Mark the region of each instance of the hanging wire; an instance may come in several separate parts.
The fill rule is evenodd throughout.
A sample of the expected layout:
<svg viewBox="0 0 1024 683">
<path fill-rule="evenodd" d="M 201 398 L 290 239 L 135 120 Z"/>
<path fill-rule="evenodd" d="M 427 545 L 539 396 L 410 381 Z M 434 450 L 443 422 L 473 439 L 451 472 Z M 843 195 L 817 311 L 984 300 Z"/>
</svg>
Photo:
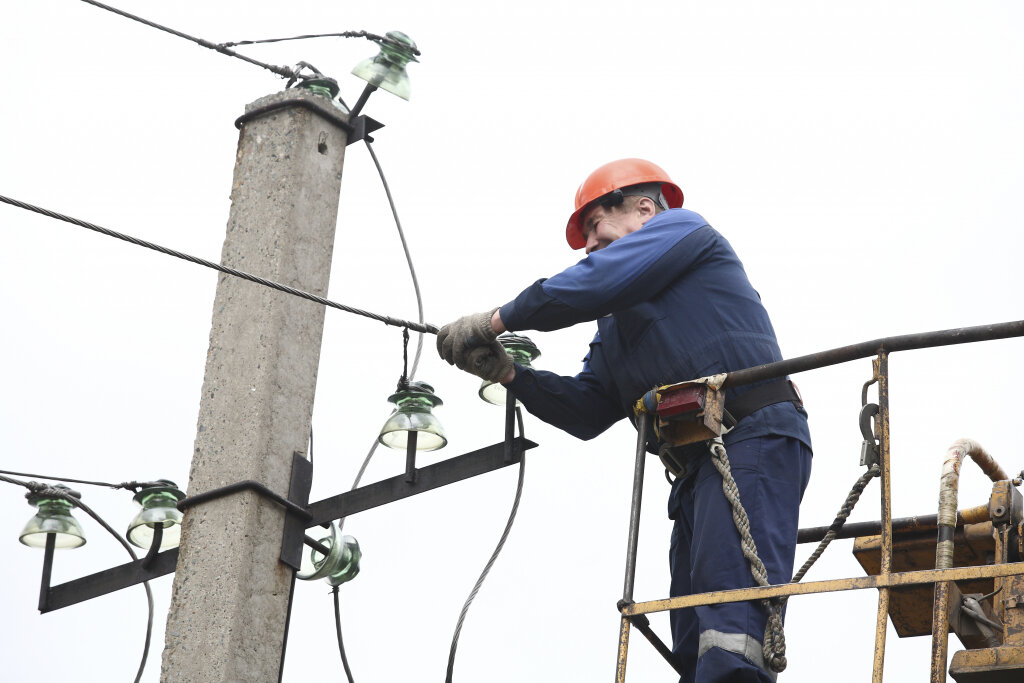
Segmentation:
<svg viewBox="0 0 1024 683">
<path fill-rule="evenodd" d="M 412 281 L 416 299 L 419 323 L 425 328 L 422 295 L 408 245 L 387 179 L 369 140 L 364 140 L 384 188 L 404 252 Z M 403 370 L 402 381 L 410 382 L 414 379 L 420 361 L 423 344 L 423 330 L 418 330 L 417 346 L 411 370 L 408 366 L 408 353 L 409 329 L 417 329 L 406 325 L 403 331 Z M 341 632 L 339 598 L 335 588 L 334 599 L 339 650 L 350 683 L 354 683 L 348 664 Z M 364 474 L 379 445 L 379 440 L 375 438 L 358 471 L 350 490 L 358 488 Z M 338 519 L 339 536 L 343 530 L 346 518 Z"/>
<path fill-rule="evenodd" d="M 408 387 L 410 380 L 408 374 L 408 351 L 409 335 L 408 330 L 406 327 L 403 331 L 403 371 L 399 381 L 399 387 Z"/>
<path fill-rule="evenodd" d="M 339 586 L 333 586 L 332 589 L 337 639 L 343 667 L 349 683 L 355 683 L 346 654 L 343 641 L 340 617 L 339 590 Z"/>
<path fill-rule="evenodd" d="M 366 147 L 377 170 L 383 185 L 389 203 L 406 259 L 412 281 L 417 302 L 418 320 L 420 325 L 426 326 L 424 322 L 423 301 L 422 295 L 406 238 L 397 211 L 389 185 L 370 141 L 365 140 Z M 419 332 L 415 357 L 413 365 L 413 370 L 409 377 L 410 381 L 413 379 L 420 360 L 423 344 L 423 330 L 416 330 Z M 409 329 L 417 329 L 410 326 L 405 326 Z M 432 333 L 437 334 L 436 327 Z"/>
<path fill-rule="evenodd" d="M 126 550 L 134 562 L 139 559 L 131 546 L 90 507 L 64 489 L 52 487 L 48 485 L 33 481 L 26 482 L 0 475 L 0 480 L 27 488 L 30 492 L 67 500 L 90 516 L 115 538 Z M 148 581 L 144 581 L 143 585 L 147 596 L 148 611 L 147 624 L 144 647 L 140 664 L 135 679 L 135 683 L 140 683 L 147 661 L 151 641 L 154 606 L 152 592 Z"/>
<path fill-rule="evenodd" d="M 516 517 L 522 494 L 525 471 L 525 453 L 523 453 L 520 460 L 518 479 L 514 500 L 510 514 L 502 534 L 495 548 L 463 606 L 458 619 L 451 644 L 447 668 L 445 683 L 452 683 L 455 656 L 461 631 L 468 611 L 488 574 L 504 546 Z M 524 437 L 522 412 L 519 407 L 515 407 L 520 436 Z"/>
<path fill-rule="evenodd" d="M 220 264 L 164 247 L 75 218 L 4 196 L 0 195 L 0 202 L 4 203 L 81 227 L 152 250 L 206 267 L 326 306 L 379 321 L 387 325 L 412 329 L 421 333 L 436 334 L 438 330 L 435 326 L 423 323 L 415 323 L 370 312 L 331 301 L 322 297 L 278 283 Z"/>
<path fill-rule="evenodd" d="M 402 374 L 411 382 L 415 377 L 421 357 L 424 331 L 437 334 L 437 327 L 424 323 L 423 300 L 411 254 L 389 185 L 380 163 L 369 141 L 365 141 L 366 145 L 382 183 L 389 203 L 406 259 L 412 281 L 417 304 L 418 319 L 421 326 L 432 329 L 420 330 L 410 324 L 405 326 L 406 333 L 410 328 L 418 332 L 417 347 L 411 370 Z M 375 439 L 363 461 L 354 480 L 350 490 L 357 488 L 380 442 Z M 340 518 L 339 523 L 339 532 L 344 527 L 345 518 Z M 403 336 L 406 343 L 409 337 Z M 407 363 L 407 351 L 404 355 Z"/>
</svg>

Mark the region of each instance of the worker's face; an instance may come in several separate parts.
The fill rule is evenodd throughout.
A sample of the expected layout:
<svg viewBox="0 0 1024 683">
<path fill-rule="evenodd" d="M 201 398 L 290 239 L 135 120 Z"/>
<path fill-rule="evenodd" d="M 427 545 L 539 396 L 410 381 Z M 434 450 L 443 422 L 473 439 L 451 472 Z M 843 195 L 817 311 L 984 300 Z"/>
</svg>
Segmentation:
<svg viewBox="0 0 1024 683">
<path fill-rule="evenodd" d="M 602 249 L 616 240 L 641 228 L 646 221 L 655 214 L 653 202 L 647 198 L 641 198 L 631 209 L 623 210 L 619 207 L 612 207 L 608 208 L 598 205 L 588 211 L 582 222 L 582 232 L 586 242 L 585 249 L 587 254 Z"/>
</svg>

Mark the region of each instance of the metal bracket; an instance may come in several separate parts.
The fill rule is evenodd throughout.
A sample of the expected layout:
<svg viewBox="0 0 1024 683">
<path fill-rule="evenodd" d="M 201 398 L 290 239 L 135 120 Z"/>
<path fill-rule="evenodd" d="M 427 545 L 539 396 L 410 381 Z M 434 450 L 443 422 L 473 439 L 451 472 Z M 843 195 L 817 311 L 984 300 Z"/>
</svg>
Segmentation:
<svg viewBox="0 0 1024 683">
<path fill-rule="evenodd" d="M 306 507 L 312 483 L 312 464 L 298 452 L 293 452 L 293 457 L 289 493 L 289 498 L 284 498 L 261 483 L 251 480 L 240 481 L 185 498 L 176 505 L 181 512 L 191 507 L 243 491 L 252 491 L 285 507 L 286 513 L 280 559 L 284 563 L 297 570 L 301 565 L 301 553 L 303 532 L 312 516 Z"/>
<path fill-rule="evenodd" d="M 671 650 L 660 638 L 653 630 L 648 619 L 645 614 L 629 615 L 622 614 L 633 627 L 637 628 L 648 640 L 662 656 L 669 665 L 681 676 L 685 676 L 686 672 L 682 668 L 676 661 Z M 620 613 L 625 609 L 636 604 L 630 600 L 619 600 L 616 606 Z"/>
<path fill-rule="evenodd" d="M 159 541 L 155 535 L 153 545 L 143 558 L 54 586 L 50 585 L 54 552 L 52 539 L 48 539 L 45 552 L 38 607 L 41 613 L 46 613 L 173 573 L 176 569 L 179 548 L 172 548 L 158 553 Z M 185 498 L 176 505 L 180 510 L 244 490 L 251 490 L 284 506 L 287 511 L 284 527 L 281 561 L 298 569 L 303 541 L 316 546 L 303 536 L 310 514 L 305 508 L 312 480 L 312 465 L 298 453 L 293 453 L 292 475 L 288 500 L 257 481 L 243 481 Z M 296 540 L 295 529 L 299 529 Z"/>
<path fill-rule="evenodd" d="M 536 443 L 519 436 L 512 441 L 512 462 L 505 462 L 505 441 L 417 469 L 415 482 L 407 482 L 405 473 L 312 503 L 308 507 L 313 516 L 306 526 L 324 525 L 341 518 L 480 475 L 519 462 L 526 450 L 536 447 Z"/>
<path fill-rule="evenodd" d="M 359 115 L 350 120 L 351 129 L 346 144 L 349 145 L 364 139 L 372 143 L 373 141 L 371 134 L 384 127 L 384 124 L 364 115 Z"/>
<path fill-rule="evenodd" d="M 242 491 L 252 491 L 283 506 L 286 510 L 280 560 L 296 570 L 300 566 L 303 543 L 327 555 L 329 550 L 305 534 L 305 529 L 318 525 L 327 526 L 332 520 L 489 472 L 519 462 L 524 452 L 538 445 L 519 435 L 510 443 L 502 442 L 416 470 L 416 483 L 406 483 L 404 474 L 307 505 L 312 479 L 312 464 L 298 453 L 293 453 L 292 476 L 287 499 L 253 480 L 242 481 L 185 498 L 176 505 L 180 510 Z M 177 564 L 179 549 L 173 548 L 160 552 L 149 552 L 144 558 L 54 586 L 50 585 L 54 552 L 52 537 L 45 552 L 39 599 L 40 613 L 53 611 L 173 573 Z"/>
<path fill-rule="evenodd" d="M 384 124 L 364 115 L 345 117 L 340 109 L 333 113 L 328 107 L 304 98 L 298 98 L 273 102 L 253 109 L 238 117 L 233 124 L 238 130 L 247 122 L 264 115 L 284 109 L 296 107 L 308 109 L 329 120 L 347 133 L 346 146 L 364 139 L 373 142 L 371 134 L 382 128 Z"/>
</svg>

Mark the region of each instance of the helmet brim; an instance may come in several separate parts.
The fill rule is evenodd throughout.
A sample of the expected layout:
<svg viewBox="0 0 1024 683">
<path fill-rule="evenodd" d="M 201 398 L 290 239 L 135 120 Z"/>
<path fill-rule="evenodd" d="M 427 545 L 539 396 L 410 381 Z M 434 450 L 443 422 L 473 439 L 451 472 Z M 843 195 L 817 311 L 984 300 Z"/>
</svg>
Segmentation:
<svg viewBox="0 0 1024 683">
<path fill-rule="evenodd" d="M 583 235 L 582 228 L 582 222 L 583 214 L 592 206 L 593 201 L 576 210 L 569 218 L 566 229 L 566 239 L 570 247 L 575 251 L 586 247 L 586 240 Z M 662 182 L 661 190 L 667 204 L 670 209 L 682 207 L 684 199 L 683 191 L 674 183 Z"/>
</svg>

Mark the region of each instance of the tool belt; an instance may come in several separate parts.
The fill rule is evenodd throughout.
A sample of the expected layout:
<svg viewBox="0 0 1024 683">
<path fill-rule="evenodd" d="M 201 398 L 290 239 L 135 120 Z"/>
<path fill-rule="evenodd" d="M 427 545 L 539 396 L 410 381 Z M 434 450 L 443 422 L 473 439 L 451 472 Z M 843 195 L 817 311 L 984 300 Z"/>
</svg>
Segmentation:
<svg viewBox="0 0 1024 683">
<path fill-rule="evenodd" d="M 802 407 L 802 399 L 794 383 L 789 379 L 773 381 L 756 387 L 734 399 L 726 399 L 722 422 L 729 430 L 737 425 L 741 420 L 762 408 L 779 403 L 790 402 Z M 689 455 L 695 452 L 692 444 L 677 446 L 662 444 L 659 448 L 659 456 L 666 469 L 666 474 L 675 478 L 687 474 Z"/>
</svg>

